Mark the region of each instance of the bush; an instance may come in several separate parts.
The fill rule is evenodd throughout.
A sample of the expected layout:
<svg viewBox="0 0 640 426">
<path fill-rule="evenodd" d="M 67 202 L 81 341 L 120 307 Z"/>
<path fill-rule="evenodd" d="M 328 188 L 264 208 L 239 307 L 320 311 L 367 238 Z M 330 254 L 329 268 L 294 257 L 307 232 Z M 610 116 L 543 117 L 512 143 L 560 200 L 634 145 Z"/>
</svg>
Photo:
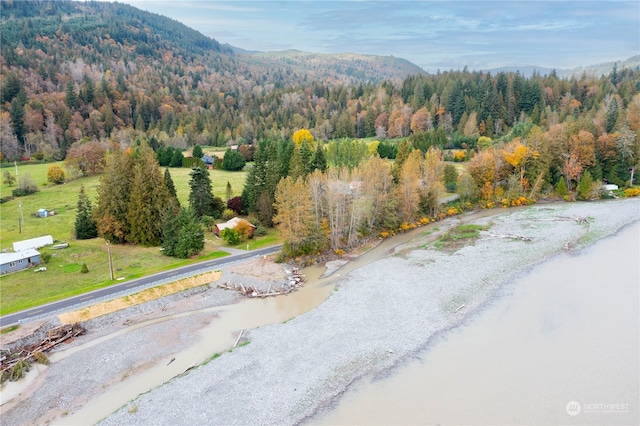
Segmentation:
<svg viewBox="0 0 640 426">
<path fill-rule="evenodd" d="M 627 197 L 636 197 L 640 196 L 640 188 L 629 188 L 624 190 L 624 196 Z"/>
<path fill-rule="evenodd" d="M 267 230 L 264 226 L 260 225 L 258 225 L 254 232 L 254 235 L 257 236 L 263 236 L 267 235 L 268 231 Z"/>
<path fill-rule="evenodd" d="M 227 221 L 235 217 L 236 215 L 236 214 L 233 210 L 229 209 L 225 209 L 222 213 L 222 219 L 226 221 Z"/>
<path fill-rule="evenodd" d="M 221 238 L 230 245 L 237 245 L 240 241 L 240 233 L 234 229 L 230 228 L 225 228 L 227 229 L 223 229 L 220 233 Z"/>
<path fill-rule="evenodd" d="M 12 191 L 13 196 L 16 197 L 24 196 L 32 194 L 38 192 L 39 190 L 37 186 L 29 174 L 25 174 L 19 181 L 18 188 Z"/>
<path fill-rule="evenodd" d="M 52 256 L 52 254 L 47 252 L 42 252 L 40 258 L 43 264 L 48 264 Z"/>
<path fill-rule="evenodd" d="M 227 201 L 227 208 L 235 212 L 236 214 L 237 215 L 241 213 L 243 208 L 242 199 L 242 197 L 238 196 L 231 198 Z"/>
<path fill-rule="evenodd" d="M 47 180 L 52 183 L 57 184 L 59 184 L 64 183 L 65 179 L 65 174 L 63 170 L 60 166 L 54 164 L 49 167 L 47 173 Z"/>
<path fill-rule="evenodd" d="M 15 183 L 16 179 L 9 171 L 5 171 L 3 174 L 3 183 L 7 184 L 10 188 Z"/>
<path fill-rule="evenodd" d="M 88 268 L 85 262 L 84 264 L 83 262 L 80 272 L 84 274 L 89 272 Z"/>
</svg>

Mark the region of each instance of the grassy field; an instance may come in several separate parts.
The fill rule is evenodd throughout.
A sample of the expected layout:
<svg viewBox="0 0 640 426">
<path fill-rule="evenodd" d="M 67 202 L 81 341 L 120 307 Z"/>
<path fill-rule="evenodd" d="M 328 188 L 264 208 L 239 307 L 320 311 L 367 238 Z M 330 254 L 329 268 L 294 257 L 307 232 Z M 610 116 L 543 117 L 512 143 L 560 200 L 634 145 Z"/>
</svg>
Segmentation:
<svg viewBox="0 0 640 426">
<path fill-rule="evenodd" d="M 52 257 L 45 272 L 36 273 L 32 269 L 4 276 L 0 280 L 0 315 L 6 314 L 107 286 L 117 282 L 110 280 L 106 243 L 103 239 L 75 240 L 73 231 L 79 189 L 82 184 L 93 202 L 99 182 L 99 176 L 76 179 L 61 185 L 51 185 L 46 180 L 46 172 L 51 164 L 19 166 L 19 175 L 29 174 L 39 187 L 41 192 L 24 197 L 16 198 L 0 205 L 0 249 L 11 249 L 13 242 L 51 234 L 55 241 L 71 243 L 69 248 L 60 250 L 45 248 L 40 251 L 52 253 Z M 158 247 L 147 248 L 125 245 L 112 245 L 111 249 L 116 277 L 131 279 L 208 259 L 228 255 L 224 251 L 225 243 L 208 232 L 205 235 L 205 249 L 198 259 L 181 260 L 162 255 Z M 226 200 L 226 182 L 231 184 L 234 196 L 241 194 L 247 172 L 231 172 L 210 170 L 214 194 Z M 170 169 L 181 203 L 188 206 L 190 169 L 175 169 Z M 278 234 L 271 229 L 268 234 L 248 241 L 250 249 L 271 245 L 278 243 Z M 39 218 L 35 214 L 40 207 L 57 212 L 54 216 Z M 2 184 L 0 188 L 0 196 L 8 196 L 15 187 Z M 24 219 L 21 233 L 19 228 L 20 205 Z M 89 272 L 85 274 L 80 273 L 83 264 L 87 264 Z M 236 248 L 245 249 L 247 242 L 239 244 Z M 15 172 L 15 168 L 6 168 L 1 171 Z"/>
</svg>

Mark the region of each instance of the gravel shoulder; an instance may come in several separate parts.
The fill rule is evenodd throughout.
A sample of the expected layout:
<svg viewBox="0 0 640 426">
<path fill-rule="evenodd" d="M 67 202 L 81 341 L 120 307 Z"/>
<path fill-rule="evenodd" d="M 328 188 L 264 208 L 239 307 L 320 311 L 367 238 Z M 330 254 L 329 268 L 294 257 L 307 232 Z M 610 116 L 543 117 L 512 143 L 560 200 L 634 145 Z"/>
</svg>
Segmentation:
<svg viewBox="0 0 640 426">
<path fill-rule="evenodd" d="M 363 265 L 340 277 L 337 289 L 326 302 L 309 312 L 284 323 L 261 327 L 250 332 L 250 344 L 239 348 L 143 394 L 101 422 L 105 425 L 268 424 L 295 424 L 309 420 L 332 404 L 353 383 L 364 376 L 384 373 L 426 347 L 433 336 L 455 326 L 493 297 L 499 287 L 530 267 L 565 249 L 576 250 L 617 231 L 627 224 L 640 220 L 640 199 L 607 202 L 537 205 L 526 208 L 452 218 L 430 226 L 444 230 L 462 221 L 491 227 L 474 243 L 450 254 L 433 248 L 434 233 L 424 232 L 409 242 L 397 247 L 383 259 Z M 215 319 L 215 314 L 203 313 L 160 322 L 133 330 L 53 362 L 20 396 L 0 407 L 0 425 L 43 424 L 72 412 L 126 374 L 133 374 L 197 342 L 198 330 Z M 231 303 L 238 300 L 235 293 L 213 288 L 200 288 L 94 320 L 89 326 L 91 334 L 70 344 L 79 345 L 155 317 Z M 232 270 L 223 272 L 223 278 L 264 281 L 276 275 L 266 271 L 243 275 L 242 271 Z M 488 233 L 532 237 L 531 242 L 489 237 Z M 336 263 L 335 275 L 347 269 Z M 585 224 L 574 218 L 589 218 Z"/>
</svg>

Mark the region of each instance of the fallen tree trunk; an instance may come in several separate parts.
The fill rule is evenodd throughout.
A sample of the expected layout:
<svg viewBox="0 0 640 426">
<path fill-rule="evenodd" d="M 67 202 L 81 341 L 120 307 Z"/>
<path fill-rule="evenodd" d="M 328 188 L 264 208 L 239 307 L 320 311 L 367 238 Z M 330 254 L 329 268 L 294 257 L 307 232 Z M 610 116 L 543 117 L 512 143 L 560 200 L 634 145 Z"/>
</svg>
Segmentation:
<svg viewBox="0 0 640 426">
<path fill-rule="evenodd" d="M 0 361 L 0 372 L 2 376 L 2 383 L 8 376 L 13 377 L 16 375 L 6 374 L 8 370 L 13 368 L 17 365 L 21 365 L 25 362 L 30 364 L 37 360 L 46 362 L 47 358 L 43 354 L 50 351 L 58 345 L 63 342 L 81 335 L 87 331 L 80 324 L 73 324 L 71 325 L 65 325 L 49 330 L 47 337 L 37 344 L 28 346 L 24 346 L 12 351 L 3 351 Z"/>
</svg>

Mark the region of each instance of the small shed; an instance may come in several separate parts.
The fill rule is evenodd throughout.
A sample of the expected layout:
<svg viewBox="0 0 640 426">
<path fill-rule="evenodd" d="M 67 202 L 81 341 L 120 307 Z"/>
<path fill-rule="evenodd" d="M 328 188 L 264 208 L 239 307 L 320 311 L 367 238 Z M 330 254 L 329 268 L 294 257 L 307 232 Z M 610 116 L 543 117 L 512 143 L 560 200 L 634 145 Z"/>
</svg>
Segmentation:
<svg viewBox="0 0 640 426">
<path fill-rule="evenodd" d="M 40 253 L 34 249 L 27 249 L 21 251 L 10 253 L 0 253 L 0 274 L 3 274 L 20 271 L 40 264 Z"/>
<path fill-rule="evenodd" d="M 13 251 L 17 252 L 29 249 L 37 249 L 48 245 L 53 244 L 53 238 L 50 234 L 46 236 L 44 236 L 30 239 L 16 242 L 13 243 Z"/>
<path fill-rule="evenodd" d="M 230 228 L 235 228 L 238 224 L 243 223 L 247 224 L 252 228 L 252 233 L 257 227 L 244 219 L 235 217 L 224 223 L 215 224 L 214 233 L 218 236 L 220 236 L 220 232 L 225 229 Z"/>
</svg>

